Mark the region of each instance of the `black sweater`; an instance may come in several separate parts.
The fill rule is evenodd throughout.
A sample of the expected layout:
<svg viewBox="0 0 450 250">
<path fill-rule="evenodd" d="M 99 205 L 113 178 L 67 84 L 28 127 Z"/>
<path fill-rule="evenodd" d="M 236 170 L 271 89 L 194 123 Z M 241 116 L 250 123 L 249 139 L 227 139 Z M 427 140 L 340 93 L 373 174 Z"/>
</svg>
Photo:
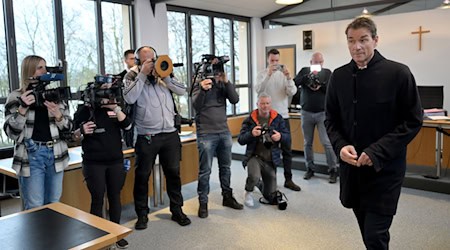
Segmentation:
<svg viewBox="0 0 450 250">
<path fill-rule="evenodd" d="M 131 123 L 127 116 L 123 121 L 119 122 L 115 115 L 111 117 L 107 114 L 109 110 L 113 115 L 112 111 L 106 108 L 96 108 L 94 115 L 97 128 L 104 128 L 106 132 L 100 133 L 96 133 L 84 136 L 82 143 L 83 157 L 83 162 L 92 162 L 96 163 L 100 162 L 105 163 L 119 162 L 123 160 L 122 146 L 120 129 L 127 128 Z M 83 105 L 79 107 L 74 116 L 75 129 L 80 128 L 81 124 L 91 120 L 89 120 L 90 115 L 89 108 Z"/>
<path fill-rule="evenodd" d="M 297 92 L 299 100 L 295 101 L 293 97 L 292 104 L 300 104 L 302 109 L 306 111 L 315 113 L 324 111 L 325 101 L 325 97 L 327 84 L 331 74 L 331 70 L 324 68 L 318 73 L 318 78 L 322 86 L 316 91 L 311 90 L 308 86 L 310 80 L 308 76 L 310 73 L 310 67 L 303 67 L 299 72 L 295 78 L 294 81 L 297 87 L 301 87 L 301 93 Z"/>
</svg>

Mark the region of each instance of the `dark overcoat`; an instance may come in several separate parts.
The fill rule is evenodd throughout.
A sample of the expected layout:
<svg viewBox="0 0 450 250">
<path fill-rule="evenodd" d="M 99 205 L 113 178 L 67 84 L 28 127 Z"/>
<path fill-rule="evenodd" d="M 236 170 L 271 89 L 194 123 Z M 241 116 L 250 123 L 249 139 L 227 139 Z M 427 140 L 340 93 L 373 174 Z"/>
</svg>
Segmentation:
<svg viewBox="0 0 450 250">
<path fill-rule="evenodd" d="M 423 115 L 418 92 L 414 77 L 407 66 L 384 58 L 376 49 L 375 53 L 365 69 L 360 69 L 353 60 L 349 63 L 335 70 L 330 79 L 326 97 L 326 119 L 325 123 L 330 140 L 338 157 L 342 148 L 347 145 L 354 145 L 359 157 L 363 151 L 369 156 L 373 163 L 373 167 L 366 166 L 358 167 L 350 165 L 340 160 L 340 200 L 345 207 L 355 208 L 386 215 L 395 215 L 406 168 L 406 151 L 408 143 L 414 138 L 421 128 Z"/>
</svg>

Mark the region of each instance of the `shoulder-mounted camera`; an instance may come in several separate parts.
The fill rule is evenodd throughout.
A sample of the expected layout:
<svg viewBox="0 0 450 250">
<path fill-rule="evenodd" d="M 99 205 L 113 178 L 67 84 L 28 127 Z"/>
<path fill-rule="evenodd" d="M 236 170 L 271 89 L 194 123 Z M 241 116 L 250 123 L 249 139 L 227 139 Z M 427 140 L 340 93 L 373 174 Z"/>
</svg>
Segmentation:
<svg viewBox="0 0 450 250">
<path fill-rule="evenodd" d="M 46 67 L 48 73 L 37 77 L 33 77 L 28 80 L 35 81 L 30 83 L 27 90 L 32 90 L 31 94 L 35 96 L 35 106 L 44 106 L 44 102 L 47 101 L 58 103 L 69 100 L 71 97 L 70 87 L 66 87 L 46 88 L 51 82 L 60 81 L 64 81 L 63 67 L 56 66 L 54 67 Z"/>
<path fill-rule="evenodd" d="M 106 75 L 98 75 L 94 77 L 95 82 L 88 82 L 86 89 L 82 92 L 81 96 L 81 100 L 85 103 L 85 105 L 93 107 L 97 106 L 101 106 L 103 99 L 114 100 L 115 103 L 121 103 L 123 99 L 122 90 L 122 82 L 120 76 Z M 104 88 L 102 84 L 111 84 L 110 88 Z"/>
<path fill-rule="evenodd" d="M 203 54 L 201 62 L 195 63 L 194 65 L 196 68 L 196 75 L 200 73 L 201 79 L 213 79 L 217 75 L 225 72 L 224 68 L 224 64 L 228 62 L 230 60 L 229 56 L 223 55 L 225 56 L 217 56 L 209 54 Z"/>
</svg>

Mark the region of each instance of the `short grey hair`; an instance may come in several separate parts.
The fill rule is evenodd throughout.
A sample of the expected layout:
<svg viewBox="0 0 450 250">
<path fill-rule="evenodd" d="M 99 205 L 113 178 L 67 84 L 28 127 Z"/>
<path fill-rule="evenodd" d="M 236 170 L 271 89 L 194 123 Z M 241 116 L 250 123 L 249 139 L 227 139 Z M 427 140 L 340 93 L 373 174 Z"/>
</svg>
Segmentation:
<svg viewBox="0 0 450 250">
<path fill-rule="evenodd" d="M 268 93 L 264 92 L 262 92 L 258 94 L 258 101 L 260 98 L 267 97 L 271 99 L 271 97 Z"/>
</svg>

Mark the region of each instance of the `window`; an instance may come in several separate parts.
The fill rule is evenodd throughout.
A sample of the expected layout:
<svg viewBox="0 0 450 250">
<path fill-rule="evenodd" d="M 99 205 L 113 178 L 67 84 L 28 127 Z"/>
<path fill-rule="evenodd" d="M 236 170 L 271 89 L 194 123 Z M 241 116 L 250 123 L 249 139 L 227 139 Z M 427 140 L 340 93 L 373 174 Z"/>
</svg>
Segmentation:
<svg viewBox="0 0 450 250">
<path fill-rule="evenodd" d="M 3 59 L 0 63 L 0 122 L 4 125 L 4 106 L 6 98 L 11 90 L 9 86 L 19 87 L 18 79 L 20 74 L 20 67 L 23 59 L 28 55 L 35 54 L 45 58 L 48 66 L 54 66 L 64 59 L 67 72 L 66 79 L 68 84 L 71 88 L 72 93 L 76 93 L 80 87 L 84 88 L 88 82 L 92 82 L 95 75 L 99 74 L 102 68 L 108 73 L 118 73 L 123 70 L 122 56 L 124 51 L 134 46 L 131 33 L 132 27 L 130 20 L 132 20 L 130 8 L 132 0 L 80 0 L 76 1 L 70 0 L 6 0 L 0 8 L 0 53 Z M 1 151 L 11 150 L 12 143 L 1 129 L 0 136 L 0 147 L 9 147 Z M 6 44 L 6 31 L 16 37 L 16 43 Z M 73 115 L 79 100 L 70 101 L 70 110 Z M 99 45 L 99 36 L 103 38 L 103 49 Z M 97 23 L 102 23 L 102 29 L 97 30 Z M 57 83 L 53 84 L 49 87 L 56 87 Z M 74 100 L 79 97 L 77 95 L 73 95 Z M 101 11 L 102 20 L 98 20 L 100 16 Z"/>
<path fill-rule="evenodd" d="M 54 19 L 52 0 L 43 0 L 39 1 L 31 0 L 25 0 L 21 1 L 13 1 L 15 33 L 17 44 L 17 51 L 18 65 L 19 73 L 22 60 L 29 55 L 37 55 L 42 57 L 46 60 L 47 66 L 56 65 L 58 62 L 56 52 L 55 32 Z"/>
<path fill-rule="evenodd" d="M 124 51 L 131 49 L 130 24 L 129 11 L 129 7 L 125 5 L 103 2 L 102 7 L 103 36 L 105 60 L 105 73 L 110 74 L 117 74 L 124 70 L 125 66 L 123 60 L 123 55 Z"/>
<path fill-rule="evenodd" d="M 0 120 L 0 124 L 4 124 L 5 120 L 4 109 L 4 104 L 9 93 L 9 82 L 8 67 L 6 45 L 5 27 L 3 11 L 3 4 L 0 8 L 0 55 L 4 60 L 0 60 Z M 8 146 L 12 146 L 13 142 L 7 138 L 6 134 L 4 132 L 1 128 L 0 135 L 0 148 Z"/>
<path fill-rule="evenodd" d="M 186 40 L 186 17 L 185 13 L 175 12 L 168 12 L 168 23 L 175 23 L 178 25 L 169 25 L 168 33 L 169 37 L 168 41 L 171 46 L 169 46 L 169 56 L 173 63 L 183 63 L 183 66 L 179 67 L 175 67 L 173 72 L 174 74 L 180 82 L 185 84 L 187 88 L 187 93 L 182 96 L 178 96 L 174 95 L 174 98 L 179 98 L 174 102 L 178 104 L 177 109 L 180 114 L 184 117 L 189 117 L 189 108 L 188 97 L 190 89 L 190 80 L 188 76 L 187 67 Z"/>
<path fill-rule="evenodd" d="M 6 49 L 5 28 L 3 12 L 3 4 L 0 8 L 0 57 L 4 59 L 0 61 L 0 98 L 3 97 L 3 98 L 8 96 L 9 92 L 9 84 L 8 67 L 6 59 L 7 59 Z"/>
<path fill-rule="evenodd" d="M 235 72 L 234 80 L 238 92 L 240 97 L 240 101 L 236 105 L 236 114 L 241 114 L 250 113 L 252 105 L 250 96 L 253 94 L 249 91 L 250 87 L 249 66 L 248 47 L 249 42 L 248 37 L 248 22 L 234 21 L 233 23 L 234 41 L 233 46 L 234 44 L 234 74 Z"/>
<path fill-rule="evenodd" d="M 64 34 L 64 42 L 67 65 L 67 81 L 72 93 L 77 92 L 80 88 L 84 88 L 88 82 L 92 82 L 94 80 L 94 76 L 99 73 L 98 57 L 97 34 L 96 28 L 95 1 L 79 1 L 63 0 L 62 3 L 63 18 Z"/>
<path fill-rule="evenodd" d="M 221 56 L 225 55 L 230 57 L 230 61 L 224 64 L 225 71 L 229 80 L 236 85 L 236 89 L 240 96 L 240 100 L 235 106 L 227 102 L 227 114 L 231 115 L 244 114 L 250 112 L 252 91 L 251 90 L 249 66 L 250 53 L 248 49 L 249 34 L 249 18 L 238 17 L 230 15 L 178 7 L 168 5 L 168 18 L 170 54 L 173 61 L 175 57 L 188 66 L 179 69 L 182 71 L 189 70 L 186 74 L 189 79 L 193 77 L 195 69 L 195 63 L 201 62 L 202 54 L 214 54 L 217 56 Z M 189 104 L 188 111 L 183 107 L 183 114 L 188 113 L 192 115 L 194 111 L 188 100 L 184 101 L 180 98 L 181 105 Z M 177 75 L 179 73 L 174 70 Z"/>
</svg>

